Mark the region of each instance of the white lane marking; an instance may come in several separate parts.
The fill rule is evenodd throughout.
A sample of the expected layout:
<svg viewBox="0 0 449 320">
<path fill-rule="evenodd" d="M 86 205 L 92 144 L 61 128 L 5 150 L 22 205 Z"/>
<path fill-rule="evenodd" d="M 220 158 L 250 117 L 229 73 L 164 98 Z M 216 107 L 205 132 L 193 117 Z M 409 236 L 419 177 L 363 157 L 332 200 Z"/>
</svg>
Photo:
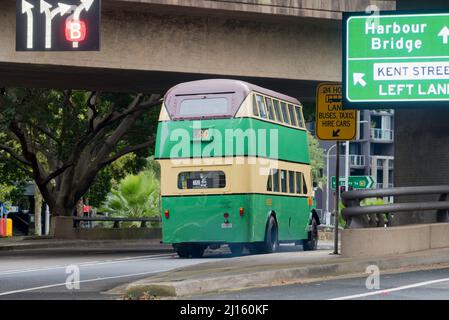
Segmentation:
<svg viewBox="0 0 449 320">
<path fill-rule="evenodd" d="M 152 274 L 166 271 L 166 269 L 162 269 L 160 270 L 156 270 L 149 272 L 145 272 L 130 274 L 115 276 L 91 279 L 83 280 L 74 282 L 74 284 L 77 283 L 84 283 L 100 281 L 129 277 Z M 0 296 L 4 296 L 9 295 L 26 292 L 38 290 L 43 289 L 52 288 L 66 285 L 66 282 L 62 283 L 60 283 L 41 286 L 23 289 L 20 289 L 6 292 L 2 292 L 1 291 Z"/>
<path fill-rule="evenodd" d="M 115 259 L 98 261 L 94 261 L 78 263 L 72 263 L 65 265 L 58 265 L 49 267 L 29 269 L 0 271 L 0 277 L 4 275 L 8 275 L 24 273 L 46 271 L 66 268 L 69 265 L 77 265 L 81 267 L 87 266 L 91 266 L 109 264 L 128 262 L 141 261 L 151 260 L 166 257 L 172 256 L 175 254 L 162 254 L 160 255 L 148 255 L 144 256 L 130 257 Z"/>
<path fill-rule="evenodd" d="M 369 296 L 377 295 L 382 294 L 387 294 L 393 292 L 415 288 L 429 285 L 438 283 L 447 282 L 449 281 L 449 278 L 442 278 L 444 279 L 440 279 L 422 282 L 417 283 L 409 285 L 402 286 L 394 288 L 387 289 L 374 291 L 375 292 L 370 292 L 354 295 L 340 297 L 329 299 L 330 300 L 347 300 L 361 298 Z"/>
</svg>

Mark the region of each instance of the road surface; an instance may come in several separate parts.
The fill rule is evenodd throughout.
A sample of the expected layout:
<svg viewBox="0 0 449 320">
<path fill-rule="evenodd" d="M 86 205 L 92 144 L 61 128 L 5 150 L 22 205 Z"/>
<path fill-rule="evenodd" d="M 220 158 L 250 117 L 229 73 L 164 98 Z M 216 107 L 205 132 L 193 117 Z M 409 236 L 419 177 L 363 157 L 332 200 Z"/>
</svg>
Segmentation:
<svg viewBox="0 0 449 320">
<path fill-rule="evenodd" d="M 251 289 L 234 293 L 224 294 L 215 294 L 193 297 L 193 299 L 201 299 L 250 300 L 327 300 L 333 299 L 338 300 L 425 300 L 449 300 L 449 267 L 441 269 L 436 269 L 407 272 L 402 272 L 386 274 L 380 274 L 379 283 L 379 289 L 367 289 L 366 284 L 367 277 L 357 278 L 341 279 L 324 281 L 306 284 L 300 284 L 280 286 L 265 288 Z"/>
</svg>

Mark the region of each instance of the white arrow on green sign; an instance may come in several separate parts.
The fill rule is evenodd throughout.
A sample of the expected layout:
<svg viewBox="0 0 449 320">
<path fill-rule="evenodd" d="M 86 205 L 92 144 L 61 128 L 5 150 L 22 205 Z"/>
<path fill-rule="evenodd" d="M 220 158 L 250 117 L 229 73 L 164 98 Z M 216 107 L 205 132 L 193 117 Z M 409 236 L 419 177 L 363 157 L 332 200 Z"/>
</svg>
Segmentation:
<svg viewBox="0 0 449 320">
<path fill-rule="evenodd" d="M 356 189 L 368 189 L 373 188 L 376 182 L 373 176 L 349 176 L 349 188 Z M 346 180 L 344 176 L 341 176 L 339 180 L 339 185 L 341 186 L 345 186 L 346 184 Z M 335 188 L 335 176 L 332 176 L 331 182 L 331 186 L 334 191 Z"/>
<path fill-rule="evenodd" d="M 391 107 L 397 105 L 415 105 L 426 102 L 439 103 L 449 101 L 449 13 L 419 14 L 383 14 L 375 16 L 363 14 L 351 14 L 345 14 L 344 21 L 344 39 L 343 60 L 344 66 L 343 84 L 344 108 L 379 107 Z"/>
</svg>

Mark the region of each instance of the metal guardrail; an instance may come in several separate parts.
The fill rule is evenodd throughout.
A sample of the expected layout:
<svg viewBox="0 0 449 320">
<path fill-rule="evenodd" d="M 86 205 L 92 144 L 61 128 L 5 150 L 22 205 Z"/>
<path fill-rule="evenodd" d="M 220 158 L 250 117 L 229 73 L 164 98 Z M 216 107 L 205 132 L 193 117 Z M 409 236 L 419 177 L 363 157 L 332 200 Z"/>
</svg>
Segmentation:
<svg viewBox="0 0 449 320">
<path fill-rule="evenodd" d="M 141 226 L 139 227 L 143 228 L 147 227 L 147 223 L 150 222 L 161 222 L 161 218 L 130 218 L 110 217 L 73 217 L 74 225 L 75 229 L 80 227 L 80 222 L 114 222 L 113 228 L 120 228 L 120 223 L 123 222 L 141 222 Z"/>
<path fill-rule="evenodd" d="M 369 190 L 359 190 L 344 192 L 342 195 L 343 202 L 346 207 L 342 211 L 342 216 L 348 223 L 348 228 L 381 227 L 388 225 L 391 221 L 390 213 L 397 212 L 428 211 L 433 210 L 437 210 L 437 222 L 449 222 L 449 201 L 445 201 L 449 194 L 449 185 L 441 185 L 439 186 L 400 187 Z M 370 206 L 360 206 L 361 200 L 368 198 L 373 198 L 397 196 L 424 195 L 433 195 L 431 194 L 439 195 L 438 201 L 398 203 Z"/>
</svg>

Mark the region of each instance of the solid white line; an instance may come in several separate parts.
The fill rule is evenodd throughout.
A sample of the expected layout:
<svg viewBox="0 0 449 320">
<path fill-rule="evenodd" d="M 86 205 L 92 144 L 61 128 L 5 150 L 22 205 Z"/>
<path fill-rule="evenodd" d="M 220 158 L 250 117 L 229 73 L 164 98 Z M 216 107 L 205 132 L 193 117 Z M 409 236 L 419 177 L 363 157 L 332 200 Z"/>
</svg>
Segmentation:
<svg viewBox="0 0 449 320">
<path fill-rule="evenodd" d="M 449 282 L 449 278 L 445 278 L 443 279 L 433 280 L 429 281 L 421 282 L 409 285 L 402 286 L 394 288 L 381 290 L 377 290 L 377 291 L 360 294 L 347 296 L 340 297 L 329 299 L 330 300 L 347 300 L 354 299 L 383 294 L 414 288 L 425 286 L 437 283 L 445 282 Z"/>
<path fill-rule="evenodd" d="M 166 271 L 165 269 L 163 270 L 155 270 L 150 272 L 146 272 L 130 274 L 115 276 L 99 278 L 70 282 L 71 284 L 80 283 L 84 283 L 100 281 L 114 279 L 129 277 L 152 274 Z M 1 291 L 0 296 L 10 295 L 13 294 L 26 292 L 33 291 L 41 289 L 53 288 L 54 287 L 65 286 L 66 282 L 62 283 L 60 283 L 30 288 L 15 290 L 14 291 L 2 292 Z"/>
<path fill-rule="evenodd" d="M 144 261 L 171 256 L 174 254 L 162 254 L 160 255 L 151 255 L 132 257 L 123 258 L 108 260 L 100 261 L 96 261 L 77 263 L 76 262 L 65 265 L 58 265 L 49 267 L 30 269 L 16 270 L 12 270 L 0 271 L 0 277 L 4 275 L 8 275 L 24 273 L 46 271 L 66 268 L 66 267 L 70 265 L 77 265 L 81 267 L 101 265 L 107 264 L 111 264 L 127 262 Z"/>
</svg>

